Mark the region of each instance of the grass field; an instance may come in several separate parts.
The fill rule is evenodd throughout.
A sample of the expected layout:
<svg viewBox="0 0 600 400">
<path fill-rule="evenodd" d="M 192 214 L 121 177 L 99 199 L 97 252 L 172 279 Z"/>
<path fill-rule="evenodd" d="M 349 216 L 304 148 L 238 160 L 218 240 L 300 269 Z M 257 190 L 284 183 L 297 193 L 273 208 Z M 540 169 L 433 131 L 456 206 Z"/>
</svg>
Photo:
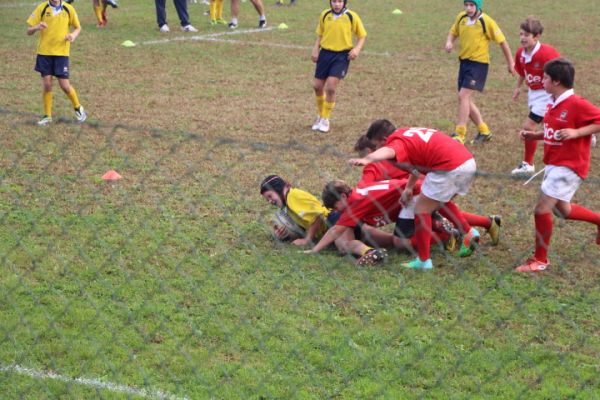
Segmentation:
<svg viewBox="0 0 600 400">
<path fill-rule="evenodd" d="M 433 273 L 417 273 L 400 268 L 409 255 L 394 252 L 382 268 L 363 269 L 332 251 L 312 256 L 273 241 L 265 222 L 273 211 L 258 195 L 258 184 L 266 174 L 278 173 L 297 185 L 318 195 L 326 181 L 336 177 L 355 183 L 360 172 L 345 165 L 356 139 L 375 118 L 388 118 L 398 126 L 417 125 L 452 131 L 456 110 L 456 55 L 442 51 L 449 26 L 462 7 L 459 1 L 404 2 L 385 0 L 350 0 L 350 6 L 361 15 L 369 34 L 366 46 L 341 86 L 330 134 L 315 134 L 309 129 L 315 113 L 310 55 L 318 13 L 328 5 L 325 1 L 302 0 L 293 8 L 265 4 L 270 29 L 285 21 L 290 29 L 254 31 L 258 18 L 248 2 L 242 4 L 239 30 L 210 26 L 201 2 L 188 7 L 198 34 L 180 33 L 172 1 L 166 1 L 171 34 L 159 34 L 151 0 L 122 0 L 119 10 L 109 9 L 109 27 L 97 30 L 89 0 L 75 0 L 84 31 L 72 47 L 71 78 L 90 119 L 77 126 L 69 102 L 55 84 L 54 124 L 43 129 L 36 126 L 42 107 L 40 78 L 33 70 L 37 37 L 27 37 L 25 21 L 36 5 L 30 0 L 1 0 L 0 5 L 2 73 L 0 83 L 0 399 L 154 398 L 165 399 L 414 399 L 600 399 L 600 250 L 593 242 L 596 229 L 588 224 L 556 221 L 548 272 L 534 276 L 516 275 L 511 268 L 533 250 L 533 209 L 541 179 L 526 185 L 508 177 L 520 161 L 522 149 L 516 135 L 526 114 L 525 92 L 518 103 L 510 99 L 517 79 L 508 75 L 499 47 L 494 45 L 486 92 L 475 98 L 495 135 L 492 143 L 472 148 L 481 174 L 467 197 L 457 200 L 461 208 L 475 213 L 503 215 L 502 240 L 496 248 L 485 237 L 480 251 L 466 260 L 435 251 Z M 507 35 L 513 54 L 518 46 L 518 23 L 527 15 L 536 14 L 545 24 L 543 39 L 576 63 L 576 92 L 600 105 L 599 10 L 587 0 L 485 1 L 485 8 Z M 593 151 L 590 179 L 579 189 L 574 201 L 600 211 L 600 150 Z M 100 177 L 113 168 L 125 178 L 106 185 Z M 131 49 L 120 45 L 127 39 L 138 44 Z"/>
</svg>

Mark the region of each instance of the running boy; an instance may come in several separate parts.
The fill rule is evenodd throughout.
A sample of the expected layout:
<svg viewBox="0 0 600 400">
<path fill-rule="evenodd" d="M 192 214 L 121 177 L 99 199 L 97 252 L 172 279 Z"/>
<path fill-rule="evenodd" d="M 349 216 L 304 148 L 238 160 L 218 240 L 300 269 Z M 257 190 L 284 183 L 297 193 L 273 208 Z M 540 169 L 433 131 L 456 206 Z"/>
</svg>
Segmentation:
<svg viewBox="0 0 600 400">
<path fill-rule="evenodd" d="M 347 74 L 350 61 L 357 58 L 365 42 L 367 33 L 360 18 L 356 12 L 347 10 L 347 0 L 330 0 L 330 9 L 325 10 L 320 14 L 319 23 L 316 30 L 318 36 L 312 51 L 311 58 L 316 64 L 316 68 L 314 80 L 314 88 L 318 113 L 317 119 L 312 126 L 312 130 L 327 133 L 330 129 L 330 119 L 331 113 L 335 106 L 337 85 Z M 353 44 L 353 33 L 357 38 L 357 44 Z"/>
<path fill-rule="evenodd" d="M 542 82 L 544 65 L 549 61 L 561 56 L 551 45 L 542 44 L 539 40 L 544 28 L 540 21 L 529 16 L 520 26 L 520 41 L 521 47 L 517 51 L 515 57 L 515 69 L 519 76 L 516 88 L 513 95 L 513 100 L 517 100 L 524 81 L 528 87 L 528 98 L 529 114 L 523 125 L 523 131 L 534 131 L 537 125 L 542 122 L 548 104 L 552 102 L 550 94 L 544 90 Z M 534 157 L 537 146 L 537 141 L 527 139 L 524 143 L 524 157 L 520 165 L 510 173 L 514 176 L 523 176 L 530 175 L 535 172 L 534 163 Z"/>
<path fill-rule="evenodd" d="M 285 210 L 290 217 L 300 226 L 305 230 L 306 234 L 304 238 L 296 239 L 292 243 L 299 246 L 309 245 L 324 234 L 329 225 L 334 225 L 337 214 L 330 215 L 331 211 L 322 205 L 320 201 L 313 195 L 301 189 L 294 188 L 286 181 L 279 176 L 275 175 L 269 175 L 261 182 L 260 189 L 260 194 L 271 204 Z M 281 237 L 281 232 L 275 231 L 276 237 Z M 329 216 L 333 220 L 328 220 Z"/>
<path fill-rule="evenodd" d="M 35 70 L 42 74 L 44 114 L 38 125 L 45 126 L 52 122 L 52 103 L 53 99 L 52 86 L 52 77 L 56 76 L 61 88 L 69 98 L 74 108 L 77 121 L 84 122 L 87 117 L 86 113 L 80 103 L 76 91 L 69 83 L 69 63 L 70 45 L 78 36 L 81 30 L 80 22 L 74 8 L 69 4 L 64 3 L 60 0 L 49 0 L 38 5 L 27 21 L 28 26 L 27 34 L 31 35 L 40 30 L 40 37 L 37 50 L 37 56 Z M 74 28 L 70 32 L 70 27 Z"/>
<path fill-rule="evenodd" d="M 443 206 L 447 209 L 449 218 L 464 235 L 459 255 L 464 256 L 470 255 L 479 239 L 479 232 L 470 226 L 456 206 L 450 200 L 457 194 L 466 195 L 475 176 L 476 164 L 471 153 L 462 145 L 453 140 L 442 132 L 425 128 L 400 128 L 387 138 L 386 145 L 365 157 L 348 161 L 353 165 L 365 165 L 380 160 L 395 159 L 401 168 L 412 172 L 401 197 L 402 204 L 410 204 L 416 184 L 421 174 L 427 175 L 421 187 L 421 193 L 416 199 L 414 208 L 418 257 L 402 266 L 415 269 L 429 269 L 433 268 L 430 256 L 430 242 L 432 227 L 431 214 Z"/>
<path fill-rule="evenodd" d="M 478 134 L 472 143 L 483 143 L 490 140 L 492 136 L 489 128 L 483 119 L 479 110 L 472 99 L 475 91 L 483 92 L 490 62 L 489 49 L 489 42 L 493 41 L 499 44 L 506 59 L 509 73 L 514 74 L 513 60 L 509 46 L 502 32 L 494 20 L 482 11 L 483 0 L 464 0 L 464 11 L 458 14 L 449 32 L 445 46 L 446 52 L 451 52 L 454 46 L 454 41 L 459 37 L 460 45 L 460 51 L 459 55 L 460 63 L 458 78 L 458 97 L 459 103 L 457 124 L 454 132 L 451 136 L 461 143 L 465 144 L 467 129 L 467 123 L 469 118 L 474 122 L 478 130 Z"/>
<path fill-rule="evenodd" d="M 546 91 L 551 94 L 552 100 L 544 117 L 543 124 L 543 132 L 522 131 L 521 135 L 524 140 L 544 140 L 544 151 L 545 175 L 541 188 L 542 192 L 534 209 L 535 225 L 535 255 L 516 268 L 516 272 L 539 272 L 547 269 L 549 265 L 547 255 L 553 228 L 552 211 L 565 219 L 589 222 L 597 226 L 596 244 L 600 245 L 600 214 L 570 202 L 572 198 L 589 171 L 591 152 L 591 134 L 600 132 L 600 109 L 581 97 L 574 94 L 573 90 L 575 71 L 570 61 L 560 58 L 547 62 L 544 68 L 543 86 Z"/>
</svg>

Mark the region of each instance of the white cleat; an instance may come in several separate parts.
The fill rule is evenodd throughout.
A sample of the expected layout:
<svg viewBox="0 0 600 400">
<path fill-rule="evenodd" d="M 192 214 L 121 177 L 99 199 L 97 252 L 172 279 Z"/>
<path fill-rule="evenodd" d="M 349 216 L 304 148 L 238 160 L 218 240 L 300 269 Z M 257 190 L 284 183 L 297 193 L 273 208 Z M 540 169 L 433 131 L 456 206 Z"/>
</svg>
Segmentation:
<svg viewBox="0 0 600 400">
<path fill-rule="evenodd" d="M 518 167 L 513 170 L 512 169 L 511 175 L 514 177 L 530 176 L 531 175 L 535 172 L 535 168 L 534 166 L 527 163 L 527 162 L 523 161 Z"/>
</svg>

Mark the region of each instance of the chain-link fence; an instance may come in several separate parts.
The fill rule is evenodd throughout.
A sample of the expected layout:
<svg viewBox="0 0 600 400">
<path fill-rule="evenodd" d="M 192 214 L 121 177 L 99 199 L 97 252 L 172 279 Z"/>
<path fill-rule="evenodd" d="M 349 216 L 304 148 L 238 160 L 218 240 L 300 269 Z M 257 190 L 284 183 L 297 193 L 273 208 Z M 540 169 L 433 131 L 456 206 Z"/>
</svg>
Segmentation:
<svg viewBox="0 0 600 400">
<path fill-rule="evenodd" d="M 357 267 L 354 258 L 329 250 L 316 254 L 304 254 L 299 247 L 274 241 L 267 222 L 275 210 L 260 197 L 258 184 L 269 173 L 278 173 L 296 186 L 318 195 L 326 181 L 339 177 L 354 185 L 360 173 L 344 163 L 351 155 L 334 147 L 315 148 L 295 142 L 279 145 L 212 138 L 197 132 L 179 132 L 97 123 L 76 125 L 63 120 L 45 129 L 36 128 L 33 116 L 3 110 L 0 115 L 1 149 L 0 210 L 1 305 L 0 318 L 0 398 L 158 398 L 162 399 L 405 398 L 494 398 L 585 399 L 600 398 L 599 248 L 595 243 L 596 225 L 555 219 L 549 270 L 539 275 L 517 274 L 512 268 L 533 251 L 533 209 L 541 178 L 529 182 L 482 170 L 469 195 L 457 201 L 461 208 L 474 214 L 502 216 L 500 244 L 492 246 L 483 228 L 481 247 L 469 258 L 458 258 L 453 253 L 434 248 L 435 270 L 424 273 L 399 267 L 413 255 L 391 249 L 387 263 L 374 268 Z M 594 149 L 592 175 L 579 190 L 575 202 L 600 211 L 598 152 Z M 101 175 L 115 169 L 123 179 L 105 182 Z"/>
</svg>

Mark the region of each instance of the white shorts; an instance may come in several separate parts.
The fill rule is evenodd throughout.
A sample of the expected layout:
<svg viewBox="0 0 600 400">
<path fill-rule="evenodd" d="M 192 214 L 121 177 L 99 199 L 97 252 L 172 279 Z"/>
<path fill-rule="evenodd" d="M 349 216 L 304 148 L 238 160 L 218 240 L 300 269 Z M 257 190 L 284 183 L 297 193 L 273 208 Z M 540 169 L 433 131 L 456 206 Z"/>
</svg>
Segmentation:
<svg viewBox="0 0 600 400">
<path fill-rule="evenodd" d="M 475 159 L 471 158 L 458 167 L 451 171 L 433 171 L 427 174 L 421 188 L 421 193 L 431 199 L 444 203 L 448 202 L 457 194 L 466 195 L 475 177 L 476 169 L 476 164 Z"/>
<path fill-rule="evenodd" d="M 528 93 L 528 105 L 530 112 L 544 118 L 547 109 L 547 105 L 552 102 L 551 95 L 543 89 L 537 90 L 532 90 L 530 89 Z"/>
<path fill-rule="evenodd" d="M 544 194 L 550 197 L 570 203 L 572 198 L 578 189 L 583 180 L 574 171 L 567 167 L 547 165 L 545 167 L 544 179 L 541 186 L 541 189 Z"/>
</svg>

